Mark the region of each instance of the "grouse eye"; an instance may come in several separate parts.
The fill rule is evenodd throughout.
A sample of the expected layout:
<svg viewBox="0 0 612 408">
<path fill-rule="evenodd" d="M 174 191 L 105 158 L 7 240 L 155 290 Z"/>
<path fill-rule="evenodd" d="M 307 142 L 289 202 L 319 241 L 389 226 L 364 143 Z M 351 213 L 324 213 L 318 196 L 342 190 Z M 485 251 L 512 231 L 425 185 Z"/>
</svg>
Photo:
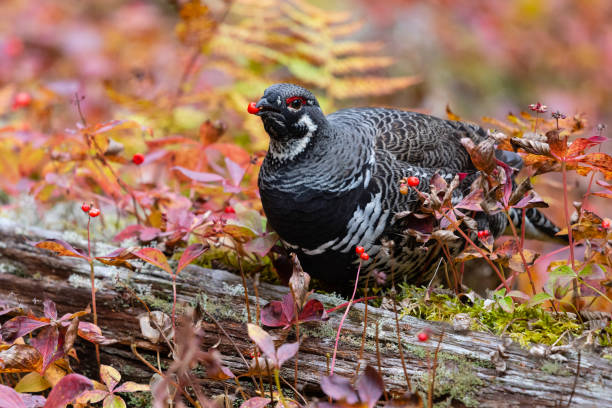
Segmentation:
<svg viewBox="0 0 612 408">
<path fill-rule="evenodd" d="M 305 102 L 304 98 L 300 97 L 291 97 L 286 100 L 286 102 L 287 106 L 291 107 L 291 108 L 296 110 L 300 109 Z"/>
</svg>

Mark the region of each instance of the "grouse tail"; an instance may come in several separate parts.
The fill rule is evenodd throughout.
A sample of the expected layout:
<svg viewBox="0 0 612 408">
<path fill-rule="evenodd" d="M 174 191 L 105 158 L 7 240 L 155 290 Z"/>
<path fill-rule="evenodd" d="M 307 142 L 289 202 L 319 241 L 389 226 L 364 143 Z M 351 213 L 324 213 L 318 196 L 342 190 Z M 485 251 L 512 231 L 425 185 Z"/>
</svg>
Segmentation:
<svg viewBox="0 0 612 408">
<path fill-rule="evenodd" d="M 561 230 L 541 212 L 536 208 L 530 208 L 526 210 L 525 219 L 525 238 L 543 241 L 562 243 L 567 243 L 567 236 L 563 235 L 556 235 Z M 522 210 L 518 209 L 512 208 L 510 212 L 510 216 L 516 228 L 520 231 L 522 222 Z"/>
</svg>

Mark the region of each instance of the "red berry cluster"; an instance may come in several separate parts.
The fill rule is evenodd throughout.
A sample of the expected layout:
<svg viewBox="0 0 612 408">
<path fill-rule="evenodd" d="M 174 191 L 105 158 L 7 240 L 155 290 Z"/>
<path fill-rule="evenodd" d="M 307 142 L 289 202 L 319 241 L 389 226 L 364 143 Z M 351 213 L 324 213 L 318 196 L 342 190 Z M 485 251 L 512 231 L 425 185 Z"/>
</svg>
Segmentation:
<svg viewBox="0 0 612 408">
<path fill-rule="evenodd" d="M 365 251 L 364 247 L 362 246 L 357 246 L 355 250 L 356 254 L 363 260 L 365 261 L 369 260 L 369 256 Z"/>
<path fill-rule="evenodd" d="M 411 176 L 409 177 L 405 177 L 400 180 L 400 188 L 399 190 L 401 194 L 405 195 L 409 192 L 409 187 L 416 188 L 420 183 L 419 177 Z"/>
<path fill-rule="evenodd" d="M 132 162 L 137 165 L 141 165 L 144 161 L 145 160 L 145 156 L 144 155 L 140 153 L 137 153 L 133 155 Z"/>
<path fill-rule="evenodd" d="M 488 238 L 490 234 L 489 230 L 479 230 L 477 234 L 478 238 L 480 239 L 484 239 Z"/>
<path fill-rule="evenodd" d="M 547 106 L 542 104 L 539 102 L 535 103 L 537 104 L 530 104 L 529 107 L 530 110 L 540 113 L 543 113 L 547 111 Z"/>
<path fill-rule="evenodd" d="M 81 207 L 81 208 L 83 212 L 88 214 L 89 216 L 94 218 L 100 215 L 101 211 L 97 208 L 93 206 L 93 203 L 87 204 L 88 203 L 83 203 Z"/>
<path fill-rule="evenodd" d="M 227 206 L 224 208 L 224 212 L 228 214 L 230 214 L 235 213 L 235 209 L 231 206 Z"/>
</svg>

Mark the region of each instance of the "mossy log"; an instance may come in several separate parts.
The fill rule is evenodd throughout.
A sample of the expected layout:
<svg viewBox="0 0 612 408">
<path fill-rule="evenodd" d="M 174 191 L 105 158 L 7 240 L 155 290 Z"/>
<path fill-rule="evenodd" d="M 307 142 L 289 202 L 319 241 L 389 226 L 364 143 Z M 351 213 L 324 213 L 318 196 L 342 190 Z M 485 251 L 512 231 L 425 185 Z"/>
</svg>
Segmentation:
<svg viewBox="0 0 612 408">
<path fill-rule="evenodd" d="M 490 359 L 503 342 L 499 337 L 483 332 L 455 332 L 450 325 L 405 316 L 399 321 L 406 370 L 413 383 L 427 384 L 428 363 L 433 359 L 439 336 L 444 333 L 438 356 L 436 396 L 437 401 L 451 400 L 453 406 L 484 406 L 507 407 L 532 406 L 566 406 L 572 395 L 572 406 L 612 406 L 612 363 L 595 352 L 567 350 L 563 363 L 536 356 L 514 343 L 505 349 L 506 371 L 498 372 Z M 63 239 L 78 247 L 86 248 L 86 242 L 76 237 L 69 239 L 60 232 L 20 226 L 9 220 L 0 218 L 0 299 L 9 305 L 30 308 L 36 313 L 42 313 L 42 300 L 48 298 L 55 302 L 60 314 L 81 310 L 90 303 L 89 265 L 80 259 L 60 257 L 32 246 L 29 242 L 51 238 Z M 96 272 L 98 320 L 105 336 L 117 339 L 119 343 L 101 348 L 102 361 L 119 369 L 125 378 L 146 383 L 152 373 L 130 350 L 132 343 L 151 361 L 155 361 L 155 351 L 160 351 L 163 361 L 168 363 L 168 348 L 148 342 L 141 334 L 137 317 L 145 309 L 124 286 L 129 287 L 154 310 L 168 311 L 171 306 L 171 280 L 165 271 L 145 265 L 136 272 L 97 264 Z M 235 347 L 247 355 L 253 348 L 246 334 L 247 315 L 241 277 L 225 271 L 206 269 L 192 265 L 183 270 L 177 280 L 178 301 L 184 304 L 201 303 L 220 323 L 231 340 L 211 321 L 205 323 L 205 349 L 217 344 L 227 366 L 235 373 L 245 372 L 245 366 Z M 335 333 L 343 312 L 334 312 L 328 321 L 301 325 L 303 338 L 298 357 L 298 385 L 304 395 L 320 396 L 319 378 L 327 372 L 327 362 L 333 351 Z M 394 313 L 370 306 L 368 310 L 368 327 L 361 369 L 367 364 L 377 366 L 375 326 L 379 328 L 379 344 L 384 379 L 388 390 L 406 390 L 406 381 L 399 352 Z M 352 376 L 357 368 L 363 328 L 364 304 L 354 304 L 344 324 L 335 369 L 338 374 Z M 288 288 L 262 283 L 258 287 L 260 305 L 280 299 Z M 80 339 L 79 362 L 74 364 L 75 370 L 87 373 L 93 370 L 91 347 Z M 221 393 L 232 384 L 209 379 L 205 386 L 209 395 Z M 283 367 L 282 376 L 292 384 L 294 376 L 294 359 Z M 343 302 L 338 298 L 315 295 L 329 308 Z M 427 327 L 431 332 L 430 340 L 419 344 L 415 335 Z M 116 248 L 98 243 L 94 248 L 97 255 L 109 253 Z M 254 317 L 256 300 L 253 288 L 249 286 L 250 310 Z M 252 383 L 247 377 L 242 383 L 248 388 Z"/>
</svg>

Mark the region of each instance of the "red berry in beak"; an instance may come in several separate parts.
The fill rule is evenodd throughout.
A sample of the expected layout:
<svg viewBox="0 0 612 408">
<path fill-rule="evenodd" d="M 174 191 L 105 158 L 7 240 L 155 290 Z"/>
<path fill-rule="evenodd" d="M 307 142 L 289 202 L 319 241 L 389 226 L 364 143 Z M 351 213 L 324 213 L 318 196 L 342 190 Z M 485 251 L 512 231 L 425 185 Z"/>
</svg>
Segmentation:
<svg viewBox="0 0 612 408">
<path fill-rule="evenodd" d="M 250 102 L 247 108 L 248 113 L 253 114 L 257 114 L 260 110 L 260 109 L 256 107 L 256 103 L 254 102 Z"/>
</svg>

